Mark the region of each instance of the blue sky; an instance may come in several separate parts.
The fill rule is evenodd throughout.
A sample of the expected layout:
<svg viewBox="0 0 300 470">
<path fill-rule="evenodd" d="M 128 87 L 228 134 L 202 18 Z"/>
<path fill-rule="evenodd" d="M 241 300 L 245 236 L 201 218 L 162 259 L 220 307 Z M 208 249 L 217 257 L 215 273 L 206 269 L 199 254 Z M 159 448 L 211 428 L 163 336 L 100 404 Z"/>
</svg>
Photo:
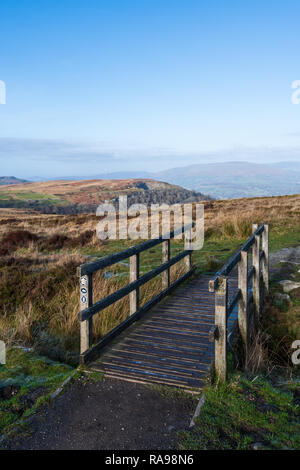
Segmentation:
<svg viewBox="0 0 300 470">
<path fill-rule="evenodd" d="M 171 0 L 102 0 L 26 1 L 2 0 L 0 7 L 0 79 L 6 83 L 8 101 L 0 107 L 0 175 L 9 174 L 26 177 L 37 176 L 91 175 L 121 170 L 157 170 L 194 163 L 225 160 L 271 161 L 300 159 L 300 107 L 291 103 L 291 83 L 300 78 L 299 0 L 238 0 L 183 1 Z"/>
</svg>

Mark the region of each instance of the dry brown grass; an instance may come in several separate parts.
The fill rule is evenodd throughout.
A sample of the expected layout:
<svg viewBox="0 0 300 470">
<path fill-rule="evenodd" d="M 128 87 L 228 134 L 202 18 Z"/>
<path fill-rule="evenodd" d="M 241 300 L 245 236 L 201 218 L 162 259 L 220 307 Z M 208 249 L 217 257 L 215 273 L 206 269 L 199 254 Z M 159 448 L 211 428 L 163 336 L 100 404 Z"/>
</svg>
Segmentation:
<svg viewBox="0 0 300 470">
<path fill-rule="evenodd" d="M 122 194 L 129 194 L 140 189 L 140 185 L 146 183 L 148 187 L 154 188 L 167 188 L 172 187 L 167 183 L 154 181 L 149 179 L 106 180 L 93 179 L 77 181 L 62 180 L 43 182 L 26 183 L 15 185 L 0 185 L 0 195 L 3 193 L 17 199 L 21 194 L 26 200 L 26 195 L 36 193 L 36 199 L 39 199 L 41 195 L 73 203 L 77 203 L 98 204 L 106 200 L 110 200 Z"/>
<path fill-rule="evenodd" d="M 259 223 L 264 221 L 273 225 L 275 229 L 283 225 L 292 226 L 295 222 L 299 220 L 300 212 L 300 195 L 284 196 L 279 197 L 240 199 L 205 202 L 205 227 L 207 235 L 215 234 L 217 236 L 245 238 L 248 234 L 252 223 Z M 94 214 L 84 215 L 59 215 L 39 214 L 29 210 L 9 209 L 0 209 L 0 236 L 10 230 L 27 230 L 41 236 L 48 236 L 57 234 L 57 233 L 71 237 L 79 236 L 80 234 L 89 230 L 95 231 L 95 226 L 99 220 Z M 100 243 L 97 239 L 93 241 Z"/>
<path fill-rule="evenodd" d="M 251 374 L 255 374 L 259 372 L 263 372 L 270 373 L 272 369 L 273 363 L 270 357 L 268 346 L 271 336 L 266 333 L 258 328 L 252 336 L 245 364 L 245 370 L 251 373 Z"/>
<path fill-rule="evenodd" d="M 66 360 L 65 351 L 79 352 L 79 328 L 78 313 L 80 309 L 78 279 L 75 268 L 85 261 L 85 257 L 77 255 L 59 253 L 42 256 L 38 253 L 31 257 L 25 256 L 20 254 L 16 259 L 8 257 L 0 269 L 1 287 L 1 299 L 0 336 L 6 341 L 12 343 L 20 342 L 28 346 L 35 345 L 39 351 L 57 359 Z M 122 299 L 93 317 L 94 341 L 96 341 L 129 316 L 129 299 L 127 295 Z M 93 302 L 95 302 L 114 292 L 128 283 L 128 273 L 120 273 L 109 279 L 104 278 L 104 273 L 100 271 L 94 274 Z M 142 305 L 161 291 L 161 276 L 149 282 L 140 289 L 140 301 Z M 184 272 L 185 266 L 181 263 L 171 269 L 171 281 L 176 279 Z"/>
<path fill-rule="evenodd" d="M 300 208 L 300 195 L 286 196 L 266 198 L 237 199 L 235 200 L 215 201 L 206 203 L 205 214 L 205 223 L 206 233 L 208 236 L 212 235 L 227 238 L 236 237 L 240 239 L 245 238 L 251 234 L 251 227 L 252 223 L 260 223 L 265 222 L 272 225 L 272 230 L 275 231 L 285 226 L 286 229 L 295 225 L 295 223 L 299 224 Z"/>
<path fill-rule="evenodd" d="M 26 344 L 33 344 L 43 330 L 52 338 L 60 338 L 65 348 L 78 351 L 79 341 L 79 324 L 78 319 L 79 303 L 78 280 L 75 267 L 87 261 L 87 256 L 80 254 L 79 248 L 102 247 L 94 232 L 98 220 L 95 215 L 47 215 L 15 209 L 0 209 L 0 239 L 4 239 L 8 233 L 25 231 L 31 234 L 21 238 L 18 243 L 18 236 L 14 243 L 8 238 L 12 245 L 7 255 L 0 257 L 0 306 L 1 310 L 0 323 L 0 336 L 11 342 L 21 341 Z M 272 233 L 283 229 L 288 230 L 299 223 L 300 207 L 300 195 L 269 198 L 260 198 L 205 202 L 205 222 L 206 238 L 225 239 L 235 238 L 239 240 L 245 239 L 251 233 L 251 224 L 264 221 L 272 225 Z M 94 317 L 94 327 L 95 339 L 99 338 L 127 317 L 129 310 L 128 296 Z M 121 274 L 110 279 L 105 279 L 102 272 L 95 276 L 94 289 L 94 301 L 103 298 L 128 282 L 128 274 Z M 161 278 L 158 277 L 141 288 L 141 303 L 143 304 L 161 290 Z M 182 262 L 171 269 L 171 279 L 175 281 L 184 271 L 186 265 Z M 262 350 L 263 337 L 258 336 L 255 348 Z M 254 364 L 250 355 L 248 367 L 254 370 L 261 364 Z M 214 269 L 216 261 L 208 255 L 207 263 Z M 255 358 L 263 358 L 263 352 L 256 353 Z"/>
</svg>

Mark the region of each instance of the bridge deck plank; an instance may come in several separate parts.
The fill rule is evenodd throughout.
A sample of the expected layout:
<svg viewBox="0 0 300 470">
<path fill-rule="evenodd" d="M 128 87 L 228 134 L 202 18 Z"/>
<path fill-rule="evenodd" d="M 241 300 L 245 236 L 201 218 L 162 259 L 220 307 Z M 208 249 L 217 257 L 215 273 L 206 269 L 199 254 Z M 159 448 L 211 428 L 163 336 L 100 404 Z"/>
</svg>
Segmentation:
<svg viewBox="0 0 300 470">
<path fill-rule="evenodd" d="M 209 342 L 208 333 L 214 322 L 214 294 L 208 291 L 209 276 L 201 276 L 183 287 L 178 288 L 173 295 L 169 297 L 148 312 L 145 317 L 131 326 L 109 345 L 103 351 L 99 358 L 90 365 L 91 369 L 101 371 L 108 377 L 137 382 L 159 384 L 182 388 L 190 392 L 199 392 L 207 380 L 214 358 L 214 344 Z M 237 287 L 236 278 L 229 278 L 229 298 Z M 236 317 L 236 313 L 228 320 L 231 327 Z"/>
</svg>

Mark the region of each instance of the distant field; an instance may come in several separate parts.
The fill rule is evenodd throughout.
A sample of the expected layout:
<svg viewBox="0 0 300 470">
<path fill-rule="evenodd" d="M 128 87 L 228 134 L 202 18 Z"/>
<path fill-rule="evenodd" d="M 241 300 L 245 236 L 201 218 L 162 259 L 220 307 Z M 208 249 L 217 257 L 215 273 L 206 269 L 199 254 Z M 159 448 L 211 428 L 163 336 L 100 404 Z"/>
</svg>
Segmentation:
<svg viewBox="0 0 300 470">
<path fill-rule="evenodd" d="M 50 194 L 47 194 L 35 192 L 29 191 L 31 192 L 27 192 L 9 191 L 11 192 L 0 191 L 0 198 L 1 200 L 5 200 L 12 199 L 25 201 L 26 200 L 38 200 L 49 201 L 57 203 L 63 203 L 64 201 Z"/>
</svg>

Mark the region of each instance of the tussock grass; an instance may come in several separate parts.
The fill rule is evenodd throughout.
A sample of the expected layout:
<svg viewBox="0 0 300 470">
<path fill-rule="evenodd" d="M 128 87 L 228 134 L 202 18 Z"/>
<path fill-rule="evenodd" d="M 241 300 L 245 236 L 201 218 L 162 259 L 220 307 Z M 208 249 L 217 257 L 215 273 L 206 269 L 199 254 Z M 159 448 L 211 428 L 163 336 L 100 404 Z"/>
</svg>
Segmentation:
<svg viewBox="0 0 300 470">
<path fill-rule="evenodd" d="M 264 372 L 269 374 L 272 370 L 274 364 L 270 356 L 269 346 L 269 342 L 272 336 L 268 334 L 260 329 L 256 328 L 256 332 L 252 332 L 250 343 L 250 346 L 248 352 L 245 363 L 245 370 L 253 374 Z"/>
</svg>

